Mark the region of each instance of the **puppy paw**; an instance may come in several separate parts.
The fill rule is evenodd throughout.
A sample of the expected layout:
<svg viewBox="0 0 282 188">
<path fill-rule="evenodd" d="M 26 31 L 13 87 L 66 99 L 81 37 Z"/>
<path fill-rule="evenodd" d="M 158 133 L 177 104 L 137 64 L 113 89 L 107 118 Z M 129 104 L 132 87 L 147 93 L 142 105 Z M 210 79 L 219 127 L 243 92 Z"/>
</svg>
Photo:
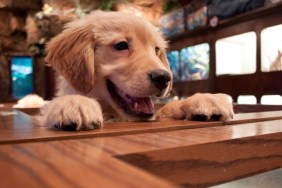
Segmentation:
<svg viewBox="0 0 282 188">
<path fill-rule="evenodd" d="M 226 121 L 232 119 L 234 114 L 233 109 L 232 101 L 231 97 L 225 94 L 202 94 L 198 93 L 186 99 L 178 101 L 174 101 L 167 104 L 157 112 L 156 118 L 160 120 L 161 119 L 183 119 L 201 121 Z"/>
<path fill-rule="evenodd" d="M 101 108 L 99 104 L 96 100 L 78 95 L 69 95 L 56 98 L 50 102 L 42 108 L 42 115 L 43 113 L 42 121 L 43 125 L 49 128 L 59 130 L 66 130 L 70 131 L 81 130 L 89 130 L 102 127 L 103 118 Z"/>
</svg>

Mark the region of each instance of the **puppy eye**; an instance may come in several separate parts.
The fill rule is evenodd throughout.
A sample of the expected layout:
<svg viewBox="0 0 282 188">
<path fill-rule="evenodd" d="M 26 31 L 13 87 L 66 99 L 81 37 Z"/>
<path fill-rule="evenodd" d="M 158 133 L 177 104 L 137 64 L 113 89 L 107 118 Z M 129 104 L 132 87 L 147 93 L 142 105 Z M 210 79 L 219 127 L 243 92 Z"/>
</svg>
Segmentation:
<svg viewBox="0 0 282 188">
<path fill-rule="evenodd" d="M 155 51 L 157 55 L 160 49 L 159 47 L 155 47 Z"/>
<path fill-rule="evenodd" d="M 123 41 L 124 42 L 120 42 L 114 45 L 114 48 L 119 51 L 126 50 L 128 50 L 129 49 L 128 44 L 127 42 Z"/>
</svg>

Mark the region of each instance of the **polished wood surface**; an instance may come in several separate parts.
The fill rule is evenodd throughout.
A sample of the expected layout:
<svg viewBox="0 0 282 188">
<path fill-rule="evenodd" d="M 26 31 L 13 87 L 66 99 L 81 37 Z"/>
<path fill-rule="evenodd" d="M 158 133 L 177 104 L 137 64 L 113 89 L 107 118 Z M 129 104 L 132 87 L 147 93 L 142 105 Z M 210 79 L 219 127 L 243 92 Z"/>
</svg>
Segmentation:
<svg viewBox="0 0 282 188">
<path fill-rule="evenodd" d="M 217 185 L 248 177 L 282 167 L 282 111 L 276 111 L 236 114 L 233 120 L 228 122 L 173 121 L 151 122 L 130 122 L 106 123 L 103 128 L 91 131 L 70 132 L 49 130 L 41 125 L 36 116 L 31 116 L 17 110 L 6 108 L 1 108 L 0 113 L 0 187 L 18 187 L 22 185 L 29 187 L 177 187 L 181 186 L 188 187 L 203 187 Z"/>
</svg>

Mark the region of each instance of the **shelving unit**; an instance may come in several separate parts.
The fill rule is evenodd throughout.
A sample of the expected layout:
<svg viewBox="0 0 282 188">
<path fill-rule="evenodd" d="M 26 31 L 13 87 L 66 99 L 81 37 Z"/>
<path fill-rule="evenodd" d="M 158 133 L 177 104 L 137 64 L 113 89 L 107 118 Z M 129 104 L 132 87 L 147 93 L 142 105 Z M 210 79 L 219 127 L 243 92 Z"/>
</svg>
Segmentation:
<svg viewBox="0 0 282 188">
<path fill-rule="evenodd" d="M 281 71 L 271 72 L 262 72 L 261 69 L 261 37 L 260 39 L 261 31 L 266 28 L 277 25 L 282 24 L 282 3 L 276 3 L 274 5 L 262 8 L 236 16 L 230 19 L 223 20 L 216 27 L 206 26 L 190 31 L 184 33 L 169 39 L 170 43 L 170 50 L 180 50 L 185 47 L 192 46 L 197 44 L 206 43 L 210 44 L 210 71 L 208 80 L 186 81 L 179 81 L 174 84 L 174 88 L 179 96 L 188 96 L 198 92 L 212 92 L 210 93 L 221 92 L 230 94 L 236 102 L 239 95 L 255 95 L 259 104 L 261 96 L 268 94 L 273 94 L 282 95 L 282 90 L 281 83 L 282 73 Z M 256 33 L 256 71 L 254 74 L 236 75 L 228 75 L 216 76 L 216 53 L 215 44 L 216 40 L 252 31 Z"/>
</svg>

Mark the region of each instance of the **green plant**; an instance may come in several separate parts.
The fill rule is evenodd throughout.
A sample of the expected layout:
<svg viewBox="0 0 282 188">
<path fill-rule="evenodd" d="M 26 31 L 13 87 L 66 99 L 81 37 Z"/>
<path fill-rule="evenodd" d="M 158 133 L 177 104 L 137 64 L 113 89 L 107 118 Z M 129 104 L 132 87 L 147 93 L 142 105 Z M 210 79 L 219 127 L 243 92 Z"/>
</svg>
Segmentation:
<svg viewBox="0 0 282 188">
<path fill-rule="evenodd" d="M 164 13 L 166 13 L 171 12 L 171 11 L 180 7 L 181 7 L 181 5 L 178 0 L 166 0 L 168 1 L 164 4 L 163 9 Z"/>
</svg>

